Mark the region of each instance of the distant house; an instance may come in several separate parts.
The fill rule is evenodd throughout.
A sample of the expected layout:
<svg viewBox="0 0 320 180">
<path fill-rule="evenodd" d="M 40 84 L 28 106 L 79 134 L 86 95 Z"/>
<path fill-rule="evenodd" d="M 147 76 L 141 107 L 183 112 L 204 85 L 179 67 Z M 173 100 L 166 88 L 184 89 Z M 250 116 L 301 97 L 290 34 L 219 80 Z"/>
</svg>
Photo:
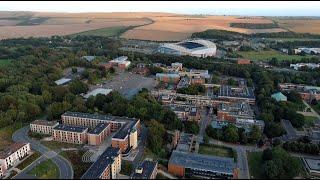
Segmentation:
<svg viewBox="0 0 320 180">
<path fill-rule="evenodd" d="M 251 64 L 251 61 L 248 59 L 243 59 L 239 58 L 238 60 L 237 58 L 237 64 L 242 65 L 247 64 Z"/>
<path fill-rule="evenodd" d="M 95 58 L 95 56 L 82 56 L 82 60 L 83 59 L 89 62 L 93 61 Z"/>
<path fill-rule="evenodd" d="M 278 102 L 281 101 L 287 101 L 287 97 L 280 92 L 278 92 L 273 94 L 270 96 Z"/>
</svg>

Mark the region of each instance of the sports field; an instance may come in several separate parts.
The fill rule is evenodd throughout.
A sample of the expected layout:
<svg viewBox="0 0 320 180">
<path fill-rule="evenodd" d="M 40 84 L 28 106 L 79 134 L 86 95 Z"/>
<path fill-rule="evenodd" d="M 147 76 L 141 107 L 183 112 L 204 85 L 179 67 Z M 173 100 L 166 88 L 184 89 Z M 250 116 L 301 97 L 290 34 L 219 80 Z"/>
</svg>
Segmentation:
<svg viewBox="0 0 320 180">
<path fill-rule="evenodd" d="M 273 58 L 277 58 L 277 59 L 282 61 L 283 60 L 301 60 L 299 59 L 310 57 L 310 56 L 289 55 L 277 51 L 271 50 L 267 50 L 265 51 L 242 51 L 236 52 L 240 55 L 247 59 L 249 59 L 253 61 L 267 61 L 272 59 Z"/>
</svg>

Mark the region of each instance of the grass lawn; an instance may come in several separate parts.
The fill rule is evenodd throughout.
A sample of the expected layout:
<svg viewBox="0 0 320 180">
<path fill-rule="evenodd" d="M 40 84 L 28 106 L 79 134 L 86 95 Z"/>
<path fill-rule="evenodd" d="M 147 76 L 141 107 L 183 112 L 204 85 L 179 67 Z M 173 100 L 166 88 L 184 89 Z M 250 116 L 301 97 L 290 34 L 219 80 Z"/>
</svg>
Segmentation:
<svg viewBox="0 0 320 180">
<path fill-rule="evenodd" d="M 21 128 L 25 125 L 27 124 L 16 123 L 16 124 L 11 125 L 6 127 L 0 128 L 0 150 L 4 149 L 4 148 L 13 143 L 12 138 L 12 134 L 17 130 Z"/>
<path fill-rule="evenodd" d="M 42 155 L 38 152 L 35 152 L 16 167 L 19 169 L 22 170 L 25 168 L 41 156 Z"/>
<path fill-rule="evenodd" d="M 0 59 L 0 67 L 4 67 L 10 65 L 12 61 L 13 60 L 5 59 Z"/>
<path fill-rule="evenodd" d="M 303 126 L 307 127 L 311 127 L 314 126 L 314 122 L 317 118 L 318 117 L 310 116 L 304 116 L 305 121 L 305 125 Z"/>
<path fill-rule="evenodd" d="M 266 51 L 242 51 L 236 52 L 245 58 L 249 59 L 253 61 L 267 61 L 273 59 L 271 58 L 276 58 L 279 60 L 299 60 L 303 58 L 307 58 L 311 56 L 305 55 L 307 56 L 291 55 L 283 54 L 283 53 L 273 50 L 268 50 Z"/>
<path fill-rule="evenodd" d="M 28 174 L 35 176 L 40 179 L 58 179 L 59 177 L 59 171 L 58 167 L 54 164 L 52 160 L 49 159 L 41 163 L 30 171 Z"/>
<path fill-rule="evenodd" d="M 262 156 L 262 152 L 249 152 L 251 153 L 247 153 L 249 169 L 250 174 L 251 178 L 253 177 L 255 179 L 263 179 L 264 177 L 263 163 Z"/>
<path fill-rule="evenodd" d="M 57 150 L 63 148 L 78 148 L 82 146 L 82 145 L 67 143 L 62 142 L 50 141 L 42 141 L 44 142 L 40 142 L 44 145 L 49 148 L 53 150 Z"/>
<path fill-rule="evenodd" d="M 73 36 L 81 35 L 90 36 L 101 36 L 105 37 L 118 36 L 125 31 L 127 27 L 121 26 L 117 27 L 112 27 L 99 29 L 87 31 L 75 34 Z"/>
<path fill-rule="evenodd" d="M 64 157 L 71 162 L 74 172 L 74 178 L 76 179 L 80 179 L 83 174 L 87 171 L 92 164 L 93 163 L 88 163 L 82 162 L 82 157 L 85 152 L 86 151 L 63 151 L 59 153 L 59 154 Z"/>
<path fill-rule="evenodd" d="M 232 149 L 227 147 L 215 145 L 208 145 L 200 144 L 199 149 L 199 154 L 204 154 L 216 156 L 229 157 L 234 158 L 235 156 Z"/>
</svg>

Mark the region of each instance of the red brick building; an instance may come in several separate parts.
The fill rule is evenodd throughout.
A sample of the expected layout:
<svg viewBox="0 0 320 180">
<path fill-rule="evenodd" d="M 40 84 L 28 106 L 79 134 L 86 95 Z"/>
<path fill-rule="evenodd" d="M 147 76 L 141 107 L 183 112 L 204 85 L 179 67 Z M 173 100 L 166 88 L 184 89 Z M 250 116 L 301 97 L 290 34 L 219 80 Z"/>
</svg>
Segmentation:
<svg viewBox="0 0 320 180">
<path fill-rule="evenodd" d="M 111 125 L 108 123 L 99 123 L 94 129 L 88 132 L 88 144 L 91 145 L 100 145 L 106 138 L 108 136 L 111 134 Z"/>
<path fill-rule="evenodd" d="M 87 136 L 88 128 L 79 126 L 72 126 L 60 124 L 54 128 L 53 129 L 53 140 L 56 141 L 69 143 L 78 144 L 83 144 L 87 143 Z"/>
<path fill-rule="evenodd" d="M 251 61 L 247 59 L 238 59 L 237 62 L 237 64 L 242 65 L 252 64 L 251 63 Z"/>
</svg>

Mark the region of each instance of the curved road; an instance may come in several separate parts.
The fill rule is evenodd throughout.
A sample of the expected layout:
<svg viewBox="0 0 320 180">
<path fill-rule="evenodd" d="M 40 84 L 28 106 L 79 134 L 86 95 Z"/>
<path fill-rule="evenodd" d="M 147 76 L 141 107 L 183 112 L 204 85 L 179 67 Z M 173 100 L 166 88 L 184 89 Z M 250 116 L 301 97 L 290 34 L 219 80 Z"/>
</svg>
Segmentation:
<svg viewBox="0 0 320 180">
<path fill-rule="evenodd" d="M 41 153 L 43 158 L 44 156 L 49 159 L 50 159 L 56 164 L 59 169 L 60 175 L 60 179 L 73 179 L 74 172 L 72 166 L 69 161 L 64 158 L 40 143 L 41 142 L 32 139 L 28 137 L 28 132 L 30 128 L 31 127 L 27 126 L 16 131 L 12 136 L 13 141 L 18 142 L 30 143 L 32 149 L 33 149 Z"/>
</svg>

